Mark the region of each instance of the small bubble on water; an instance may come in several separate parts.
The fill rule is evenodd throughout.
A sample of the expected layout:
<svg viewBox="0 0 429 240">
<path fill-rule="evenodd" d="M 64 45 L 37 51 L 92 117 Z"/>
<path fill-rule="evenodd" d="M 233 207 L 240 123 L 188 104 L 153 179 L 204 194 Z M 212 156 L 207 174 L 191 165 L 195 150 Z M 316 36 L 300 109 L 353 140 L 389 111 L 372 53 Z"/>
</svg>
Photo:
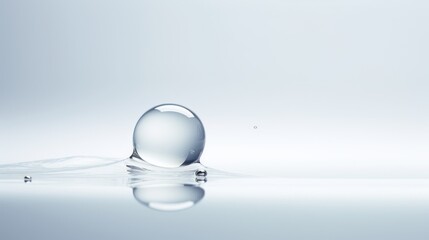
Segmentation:
<svg viewBox="0 0 429 240">
<path fill-rule="evenodd" d="M 30 182 L 32 182 L 32 177 L 30 176 L 24 176 L 24 181 L 25 183 Z"/>
<path fill-rule="evenodd" d="M 196 171 L 195 174 L 196 176 L 205 177 L 207 176 L 207 171 L 203 169 L 200 169 Z"/>
</svg>

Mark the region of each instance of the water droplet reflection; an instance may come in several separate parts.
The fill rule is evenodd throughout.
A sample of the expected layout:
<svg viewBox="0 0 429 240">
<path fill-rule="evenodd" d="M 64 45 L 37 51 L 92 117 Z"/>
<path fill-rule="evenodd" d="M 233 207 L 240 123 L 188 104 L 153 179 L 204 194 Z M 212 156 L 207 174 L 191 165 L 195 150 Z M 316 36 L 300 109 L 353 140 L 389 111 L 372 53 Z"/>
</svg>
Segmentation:
<svg viewBox="0 0 429 240">
<path fill-rule="evenodd" d="M 200 184 L 207 182 L 207 178 L 204 176 L 197 176 L 195 179 L 196 182 Z"/>
<path fill-rule="evenodd" d="M 138 186 L 133 188 L 133 194 L 136 200 L 140 203 L 152 209 L 163 211 L 176 211 L 186 209 L 192 207 L 196 204 L 204 197 L 205 193 L 204 189 L 196 185 L 189 184 L 171 183 L 159 183 L 157 184 L 146 184 Z"/>
</svg>

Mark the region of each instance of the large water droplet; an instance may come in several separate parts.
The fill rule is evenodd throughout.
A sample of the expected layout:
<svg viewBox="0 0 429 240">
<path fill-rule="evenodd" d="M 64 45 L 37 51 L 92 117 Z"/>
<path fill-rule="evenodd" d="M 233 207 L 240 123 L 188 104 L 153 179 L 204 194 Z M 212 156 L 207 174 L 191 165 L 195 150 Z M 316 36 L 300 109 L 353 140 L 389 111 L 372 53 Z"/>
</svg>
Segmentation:
<svg viewBox="0 0 429 240">
<path fill-rule="evenodd" d="M 182 106 L 174 104 L 163 104 L 155 107 L 144 113 L 137 123 L 135 128 L 133 137 L 134 147 L 133 157 L 141 159 L 152 165 L 168 168 L 174 168 L 191 164 L 199 161 L 200 156 L 204 148 L 205 140 L 205 132 L 202 123 L 195 113 L 188 109 Z"/>
</svg>

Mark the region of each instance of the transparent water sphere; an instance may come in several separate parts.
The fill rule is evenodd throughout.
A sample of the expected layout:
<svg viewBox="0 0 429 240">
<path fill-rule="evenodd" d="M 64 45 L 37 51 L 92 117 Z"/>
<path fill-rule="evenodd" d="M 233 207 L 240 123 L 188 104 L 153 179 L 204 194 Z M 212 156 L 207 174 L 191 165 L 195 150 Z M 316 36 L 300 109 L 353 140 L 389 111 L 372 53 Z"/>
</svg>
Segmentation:
<svg viewBox="0 0 429 240">
<path fill-rule="evenodd" d="M 199 161 L 201 155 L 205 144 L 205 133 L 203 125 L 197 115 L 190 110 L 182 106 L 174 104 L 163 104 L 153 108 L 144 113 L 135 126 L 133 138 L 134 150 L 132 157 L 140 159 L 150 164 L 160 167 L 171 168 L 175 168 L 188 165 Z"/>
</svg>

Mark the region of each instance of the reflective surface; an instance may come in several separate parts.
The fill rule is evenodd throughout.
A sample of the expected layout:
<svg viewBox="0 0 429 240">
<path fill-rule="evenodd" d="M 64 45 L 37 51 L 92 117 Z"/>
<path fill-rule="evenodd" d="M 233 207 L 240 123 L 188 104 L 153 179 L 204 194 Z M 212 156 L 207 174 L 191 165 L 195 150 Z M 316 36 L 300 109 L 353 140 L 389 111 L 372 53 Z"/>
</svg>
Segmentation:
<svg viewBox="0 0 429 240">
<path fill-rule="evenodd" d="M 71 157 L 5 165 L 0 165 L 0 222 L 2 239 L 143 239 L 202 239 L 255 239 L 357 239 L 401 239 L 426 240 L 429 236 L 427 225 L 429 218 L 429 179 L 308 179 L 248 177 L 208 168 L 196 163 L 176 169 L 152 168 L 145 162 L 134 159 L 107 159 L 92 157 Z"/>
<path fill-rule="evenodd" d="M 126 182 L 109 183 L 77 181 L 50 182 L 33 177 L 33 182 L 23 184 L 22 180 L 10 183 L 0 182 L 0 221 L 2 239 L 176 239 L 221 239 L 391 239 L 429 239 L 429 230 L 427 224 L 429 217 L 429 180 L 416 180 L 325 179 L 239 179 L 209 180 L 202 185 L 196 187 L 200 193 L 190 195 L 201 196 L 204 191 L 204 197 L 192 207 L 176 211 L 164 211 L 154 210 L 160 205 L 146 203 L 170 199 L 181 203 L 180 197 L 187 195 L 176 191 L 165 191 L 161 189 L 140 189 Z"/>
</svg>

